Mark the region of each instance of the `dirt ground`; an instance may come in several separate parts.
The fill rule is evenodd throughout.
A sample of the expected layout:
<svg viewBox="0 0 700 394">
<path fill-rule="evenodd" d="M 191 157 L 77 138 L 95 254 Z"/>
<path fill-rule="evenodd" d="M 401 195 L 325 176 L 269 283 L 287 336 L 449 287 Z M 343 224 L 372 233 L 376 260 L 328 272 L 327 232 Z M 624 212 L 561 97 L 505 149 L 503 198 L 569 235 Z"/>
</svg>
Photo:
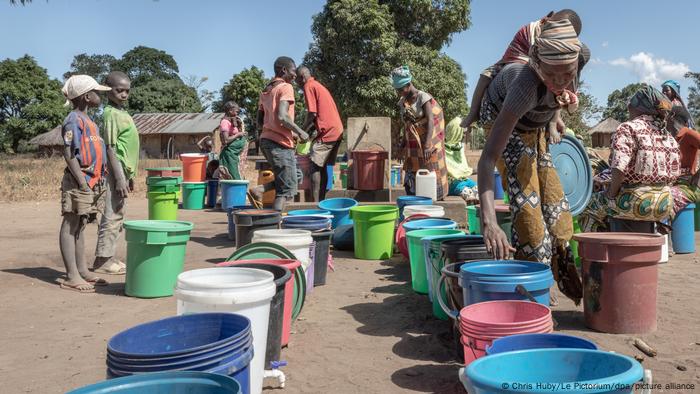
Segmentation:
<svg viewBox="0 0 700 394">
<path fill-rule="evenodd" d="M 387 262 L 352 260 L 350 253 L 335 253 L 335 272 L 330 272 L 326 285 L 315 289 L 305 305 L 300 318 L 294 325 L 290 346 L 282 352 L 289 364 L 284 370 L 287 376 L 286 393 L 392 393 L 415 392 L 464 393 L 456 376 L 460 365 L 448 323 L 433 319 L 427 297 L 416 295 L 410 289 L 408 264 L 397 257 Z M 105 344 L 111 336 L 133 325 L 175 314 L 175 298 L 137 299 L 123 296 L 123 277 L 107 277 L 113 283 L 94 294 L 80 294 L 60 289 L 55 282 L 64 272 L 56 239 L 60 221 L 58 202 L 0 204 L 0 287 L 3 293 L 0 309 L 0 373 L 3 393 L 58 393 L 105 379 Z M 658 301 L 658 331 L 640 337 L 659 351 L 658 356 L 644 360 L 644 367 L 652 369 L 656 383 L 696 383 L 696 393 L 700 382 L 700 276 L 697 255 L 677 255 L 667 264 L 660 266 Z M 234 250 L 226 235 L 226 216 L 223 212 L 197 211 L 180 211 L 180 218 L 196 223 L 187 250 L 186 269 L 209 267 L 221 261 Z M 601 348 L 633 356 L 641 353 L 630 344 L 632 336 L 595 333 L 585 328 L 581 309 L 559 295 L 560 305 L 553 310 L 563 332 L 594 340 Z M 146 200 L 138 197 L 130 202 L 128 217 L 141 218 L 146 216 Z M 86 244 L 94 247 L 96 226 L 87 228 Z M 124 258 L 126 247 L 122 245 L 117 256 Z M 691 392 L 670 389 L 658 392 Z"/>
</svg>

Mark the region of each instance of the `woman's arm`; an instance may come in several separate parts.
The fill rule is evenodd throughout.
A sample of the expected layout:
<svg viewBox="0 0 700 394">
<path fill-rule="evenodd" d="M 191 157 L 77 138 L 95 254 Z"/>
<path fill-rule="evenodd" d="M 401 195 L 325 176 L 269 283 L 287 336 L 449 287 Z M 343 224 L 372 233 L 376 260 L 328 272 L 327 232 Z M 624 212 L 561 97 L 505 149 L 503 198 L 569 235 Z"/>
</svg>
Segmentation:
<svg viewBox="0 0 700 394">
<path fill-rule="evenodd" d="M 478 189 L 481 206 L 481 220 L 486 248 L 498 259 L 504 259 L 508 257 L 509 252 L 514 251 L 509 242 L 507 237 L 498 225 L 495 212 L 494 195 L 494 173 L 495 165 L 505 148 L 519 117 L 512 112 L 504 108 L 500 112 L 494 123 L 478 164 Z"/>
</svg>

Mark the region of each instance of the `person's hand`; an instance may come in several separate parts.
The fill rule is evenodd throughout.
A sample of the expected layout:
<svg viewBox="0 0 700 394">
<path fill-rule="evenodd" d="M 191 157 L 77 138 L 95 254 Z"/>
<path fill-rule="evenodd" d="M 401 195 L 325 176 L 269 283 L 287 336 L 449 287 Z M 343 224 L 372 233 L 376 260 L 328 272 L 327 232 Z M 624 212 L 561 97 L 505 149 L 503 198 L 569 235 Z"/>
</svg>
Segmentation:
<svg viewBox="0 0 700 394">
<path fill-rule="evenodd" d="M 128 183 L 124 180 L 118 180 L 116 183 L 115 187 L 117 195 L 118 195 L 122 198 L 127 198 L 129 193 Z"/>
<path fill-rule="evenodd" d="M 488 225 L 483 225 L 483 237 L 487 251 L 493 255 L 495 259 L 502 260 L 508 258 L 511 252 L 515 252 L 515 249 L 510 244 L 506 235 L 500 227 L 494 224 Z"/>
<path fill-rule="evenodd" d="M 427 145 L 427 143 L 424 147 L 423 152 L 423 156 L 425 163 L 428 163 L 435 149 L 432 145 Z"/>
<path fill-rule="evenodd" d="M 88 182 L 81 182 L 79 186 L 79 189 L 83 192 L 88 192 L 92 191 L 87 183 Z"/>
<path fill-rule="evenodd" d="M 134 192 L 134 179 L 132 178 L 133 179 L 129 179 L 128 184 L 129 190 L 130 192 Z"/>
<path fill-rule="evenodd" d="M 300 140 L 305 143 L 306 142 L 309 140 L 309 134 L 304 131 L 300 129 L 297 132 Z"/>
<path fill-rule="evenodd" d="M 470 112 L 465 118 L 464 118 L 460 124 L 460 126 L 464 129 L 469 129 L 476 120 L 476 115 L 475 117 L 471 111 Z"/>
<path fill-rule="evenodd" d="M 606 197 L 611 200 L 613 200 L 616 198 L 617 194 L 617 193 L 613 191 L 611 187 L 610 188 L 609 186 L 605 192 Z"/>
</svg>

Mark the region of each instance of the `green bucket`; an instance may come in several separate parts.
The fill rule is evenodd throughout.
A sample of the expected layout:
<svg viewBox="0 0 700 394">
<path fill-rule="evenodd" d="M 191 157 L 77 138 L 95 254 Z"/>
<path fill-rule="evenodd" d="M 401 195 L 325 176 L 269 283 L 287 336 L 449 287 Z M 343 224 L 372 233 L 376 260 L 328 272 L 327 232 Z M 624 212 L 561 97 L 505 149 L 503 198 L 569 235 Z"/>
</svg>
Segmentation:
<svg viewBox="0 0 700 394">
<path fill-rule="evenodd" d="M 476 205 L 468 205 L 466 206 L 468 225 L 469 233 L 473 235 L 481 235 L 480 218 L 480 214 L 478 209 Z"/>
<path fill-rule="evenodd" d="M 306 143 L 301 143 L 296 145 L 296 153 L 300 155 L 305 155 L 309 154 L 311 146 L 311 141 L 307 141 Z"/>
<path fill-rule="evenodd" d="M 398 207 L 394 205 L 364 205 L 350 208 L 350 217 L 354 222 L 354 253 L 356 258 L 366 260 L 378 260 L 391 258 L 393 249 L 394 233 L 395 223 L 398 216 Z"/>
<path fill-rule="evenodd" d="M 411 284 L 414 291 L 420 294 L 429 294 L 429 287 L 426 266 L 426 257 L 424 251 L 422 239 L 429 236 L 450 235 L 464 234 L 462 231 L 454 229 L 422 229 L 410 231 L 406 233 L 407 242 L 409 253 L 409 257 L 411 276 Z"/>
<path fill-rule="evenodd" d="M 166 193 L 154 192 L 148 192 L 148 216 L 149 220 L 177 220 L 178 203 L 180 195 L 179 192 Z"/>
<path fill-rule="evenodd" d="M 172 296 L 178 275 L 183 271 L 186 248 L 193 226 L 191 222 L 177 221 L 167 221 L 138 220 L 134 221 L 125 221 L 124 226 L 127 245 L 127 264 L 125 286 L 125 295 L 140 298 L 151 298 Z"/>
<path fill-rule="evenodd" d="M 581 258 L 579 257 L 578 250 L 578 242 L 576 241 L 572 238 L 569 242 L 575 261 L 576 266 L 580 268 L 581 262 Z M 581 229 L 577 217 L 573 217 L 573 234 L 577 234 L 581 233 Z"/>
<path fill-rule="evenodd" d="M 179 192 L 180 188 L 181 178 L 179 177 L 148 177 L 146 181 L 147 185 L 147 191 L 150 192 L 168 193 Z"/>
<path fill-rule="evenodd" d="M 207 182 L 182 182 L 182 191 L 183 199 L 182 208 L 190 210 L 199 210 L 204 209 L 204 204 L 207 186 Z"/>
<path fill-rule="evenodd" d="M 442 253 L 441 246 L 444 241 L 468 237 L 463 231 L 455 230 L 460 232 L 454 234 L 431 237 L 429 241 L 430 245 L 426 252 L 427 254 L 426 259 L 428 274 L 428 279 L 430 283 L 431 300 L 432 304 L 433 315 L 440 320 L 449 320 L 448 316 L 440 305 L 437 292 L 437 286 L 442 274 L 441 270 L 445 266 L 445 261 L 442 257 Z M 444 287 L 441 291 L 442 300 L 447 299 Z M 426 238 L 423 242 L 425 248 Z"/>
<path fill-rule="evenodd" d="M 694 228 L 696 232 L 700 231 L 700 204 L 696 203 L 696 205 L 694 213 Z"/>
</svg>

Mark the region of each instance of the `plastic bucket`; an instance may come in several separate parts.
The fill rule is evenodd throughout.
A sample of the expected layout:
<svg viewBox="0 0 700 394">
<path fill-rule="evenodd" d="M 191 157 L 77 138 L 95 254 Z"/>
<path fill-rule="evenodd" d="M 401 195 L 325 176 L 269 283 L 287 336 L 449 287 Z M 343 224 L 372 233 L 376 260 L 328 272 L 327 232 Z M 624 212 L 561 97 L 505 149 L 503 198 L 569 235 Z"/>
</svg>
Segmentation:
<svg viewBox="0 0 700 394">
<path fill-rule="evenodd" d="M 269 242 L 274 243 L 285 248 L 291 252 L 301 264 L 306 278 L 306 292 L 310 294 L 313 289 L 314 269 L 311 256 L 313 240 L 311 236 L 311 231 L 298 229 L 269 229 L 267 230 L 257 230 L 254 232 L 252 242 Z"/>
<path fill-rule="evenodd" d="M 408 217 L 401 221 L 397 227 L 396 231 L 395 242 L 399 252 L 407 259 L 409 258 L 409 254 L 407 242 L 406 237 L 406 230 L 403 225 L 408 222 L 430 218 L 426 215 L 421 214 L 418 214 Z"/>
<path fill-rule="evenodd" d="M 125 221 L 124 226 L 127 245 L 127 266 L 125 284 L 125 294 L 132 297 L 149 298 L 171 296 L 178 276 L 183 271 L 186 248 L 193 226 L 191 222 L 175 221 L 162 221 L 138 220 L 136 221 Z"/>
<path fill-rule="evenodd" d="M 414 291 L 420 294 L 429 294 L 429 288 L 426 269 L 425 256 L 422 239 L 429 236 L 450 235 L 457 235 L 462 233 L 460 230 L 435 228 L 429 228 L 425 229 L 408 231 L 406 235 L 409 252 L 409 256 L 411 276 L 411 284 Z"/>
<path fill-rule="evenodd" d="M 227 209 L 228 231 L 227 235 L 229 240 L 235 241 L 236 237 L 235 236 L 235 231 L 234 212 L 240 210 L 244 210 L 257 209 L 251 205 L 244 205 L 242 206 L 237 206 L 231 207 Z"/>
<path fill-rule="evenodd" d="M 303 176 L 301 182 L 299 182 L 298 187 L 299 190 L 311 190 L 311 171 L 312 163 L 308 156 L 304 155 L 297 155 L 296 158 L 297 166 L 298 170 L 302 172 Z"/>
<path fill-rule="evenodd" d="M 384 151 L 355 150 L 350 153 L 353 160 L 353 177 L 355 189 L 360 190 L 369 191 L 380 190 L 384 188 L 385 166 L 385 161 L 388 157 L 388 152 Z"/>
<path fill-rule="evenodd" d="M 414 215 L 405 220 L 400 226 L 406 234 L 411 231 L 426 229 L 457 229 L 457 223 L 447 218 L 434 218 L 424 217 L 418 218 Z M 397 241 L 398 250 L 402 253 L 406 251 L 405 257 L 410 259 L 410 252 L 408 246 L 407 238 L 403 239 L 399 238 Z M 418 214 L 424 216 L 426 215 Z"/>
<path fill-rule="evenodd" d="M 219 180 L 217 179 L 209 179 L 207 182 L 207 204 L 206 202 L 207 207 L 212 208 L 216 206 L 218 194 Z"/>
<path fill-rule="evenodd" d="M 569 241 L 569 245 L 570 245 L 576 266 L 579 267 L 581 262 L 581 260 L 578 253 L 578 242 L 573 239 Z M 576 234 L 581 233 L 581 229 L 577 217 L 573 217 L 573 233 Z"/>
<path fill-rule="evenodd" d="M 495 171 L 494 174 L 494 199 L 497 200 L 502 200 L 504 197 L 504 192 L 501 174 L 497 171 Z"/>
<path fill-rule="evenodd" d="M 445 216 L 445 211 L 443 207 L 439 205 L 409 205 L 404 207 L 404 214 L 407 218 L 417 214 L 422 214 L 434 218 L 441 218 Z"/>
<path fill-rule="evenodd" d="M 253 338 L 254 349 L 266 349 L 271 300 L 276 293 L 276 287 L 274 283 L 274 275 L 269 272 L 257 269 L 232 267 L 217 267 L 188 271 L 178 275 L 175 293 L 177 300 L 177 315 L 207 312 L 227 312 L 240 314 L 250 319 Z M 265 355 L 260 351 L 254 355 L 250 365 L 250 383 L 251 393 L 260 393 L 262 389 Z"/>
<path fill-rule="evenodd" d="M 300 229 L 312 231 L 317 231 L 331 228 L 331 219 L 327 217 L 321 216 L 308 215 L 306 216 L 287 216 L 282 218 L 281 223 L 281 228 L 296 229 Z"/>
<path fill-rule="evenodd" d="M 339 225 L 334 229 L 334 233 L 332 239 L 332 244 L 335 250 L 348 251 L 354 250 L 354 224 L 349 224 L 347 225 Z"/>
<path fill-rule="evenodd" d="M 239 261 L 229 266 L 237 267 L 261 269 L 272 273 L 275 277 L 274 282 L 276 286 L 276 293 L 272 298 L 270 304 L 270 313 L 268 326 L 267 345 L 265 355 L 265 363 L 266 369 L 272 369 L 272 362 L 280 361 L 281 357 L 282 338 L 284 315 L 285 291 L 287 283 L 291 283 L 291 271 L 283 265 L 259 263 L 248 263 L 244 261 Z"/>
<path fill-rule="evenodd" d="M 333 215 L 332 224 L 332 228 L 334 229 L 342 225 L 349 225 L 353 223 L 349 216 L 349 212 L 351 208 L 356 206 L 359 204 L 356 200 L 349 198 L 330 198 L 322 201 L 318 203 L 318 207 L 322 210 L 328 211 Z"/>
<path fill-rule="evenodd" d="M 466 306 L 459 312 L 459 324 L 464 350 L 464 360 L 466 365 L 485 355 L 486 348 L 492 345 L 493 340 L 510 335 L 529 333 L 550 333 L 553 328 L 551 311 L 547 306 L 527 301 L 500 300 L 498 301 L 482 302 Z"/>
<path fill-rule="evenodd" d="M 181 178 L 172 176 L 170 177 L 153 176 L 146 179 L 147 187 L 147 192 L 170 193 L 179 192 L 180 188 Z"/>
<path fill-rule="evenodd" d="M 180 154 L 180 158 L 182 162 L 183 176 L 183 182 L 204 182 L 206 179 L 206 168 L 208 157 L 206 154 L 190 153 Z"/>
<path fill-rule="evenodd" d="M 236 247 L 239 248 L 248 244 L 252 241 L 254 232 L 259 230 L 278 229 L 281 218 L 281 214 L 275 210 L 264 210 L 253 209 L 249 210 L 238 210 L 233 212 L 233 217 L 235 228 Z"/>
<path fill-rule="evenodd" d="M 221 180 L 220 183 L 222 199 L 221 205 L 223 210 L 226 210 L 231 207 L 236 206 L 246 205 L 247 190 L 248 190 L 249 181 L 245 180 Z"/>
<path fill-rule="evenodd" d="M 129 376 L 105 381 L 94 384 L 70 391 L 68 394 L 149 394 L 156 392 L 166 392 L 170 393 L 181 392 L 204 394 L 245 394 L 240 385 L 236 380 L 230 377 L 218 374 L 203 372 L 183 371 L 163 372 Z"/>
<path fill-rule="evenodd" d="M 204 203 L 207 187 L 207 182 L 183 182 L 182 185 L 183 200 L 182 204 L 182 208 L 192 210 L 199 210 L 204 208 Z"/>
<path fill-rule="evenodd" d="M 527 296 L 519 294 L 516 290 L 516 286 L 521 285 L 541 304 L 548 306 L 550 301 L 549 289 L 554 282 L 551 268 L 546 264 L 535 262 L 512 260 L 499 261 L 489 260 L 487 261 L 478 261 L 467 264 L 461 266 L 460 271 L 459 284 L 463 289 L 463 300 L 465 307 L 477 303 L 498 300 L 528 300 Z"/>
<path fill-rule="evenodd" d="M 516 382 L 527 388 L 526 392 L 540 394 L 555 392 L 556 388 L 566 387 L 565 392 L 574 392 L 604 394 L 630 394 L 634 392 L 634 384 L 642 379 L 644 373 L 643 368 L 637 361 L 625 355 L 597 350 L 581 349 L 535 349 L 503 353 L 482 358 L 470 364 L 466 369 L 465 387 L 470 394 L 497 394 L 514 393 L 509 382 Z M 590 387 L 590 390 L 575 389 L 575 387 Z"/>
<path fill-rule="evenodd" d="M 694 227 L 696 232 L 700 231 L 700 205 L 698 204 L 696 204 L 694 212 Z"/>
<path fill-rule="evenodd" d="M 671 234 L 673 249 L 675 253 L 682 254 L 695 253 L 695 247 L 694 220 L 695 204 L 691 203 L 677 213 L 672 223 L 672 234 Z"/>
<path fill-rule="evenodd" d="M 334 165 L 328 165 L 326 167 L 327 180 L 326 189 L 327 191 L 332 189 L 333 188 L 334 180 L 335 180 L 334 173 Z"/>
<path fill-rule="evenodd" d="M 356 206 L 350 209 L 350 218 L 354 221 L 356 230 L 354 233 L 354 254 L 356 258 L 366 260 L 376 260 L 387 259 L 392 256 L 394 232 L 395 223 L 398 216 L 398 207 L 391 205 L 368 205 L 364 206 Z"/>
<path fill-rule="evenodd" d="M 148 216 L 149 220 L 177 220 L 178 204 L 180 192 L 167 193 L 153 192 L 148 192 Z"/>
<path fill-rule="evenodd" d="M 432 205 L 433 203 L 432 199 L 428 197 L 416 196 L 401 196 L 396 199 L 396 203 L 399 209 L 399 220 L 402 221 L 404 220 L 405 216 L 403 212 L 405 206 L 410 205 Z"/>
<path fill-rule="evenodd" d="M 297 269 L 302 265 L 298 260 L 278 259 L 255 259 L 253 260 L 240 260 L 229 262 L 220 263 L 216 266 L 233 266 L 244 263 L 249 264 L 276 265 L 286 267 L 294 277 L 294 280 L 291 279 L 286 282 L 284 292 L 282 333 L 281 338 L 281 346 L 286 346 L 289 342 L 291 331 L 291 327 L 293 307 L 297 291 L 295 288 L 297 275 L 303 276 L 303 273 L 298 274 Z"/>
<path fill-rule="evenodd" d="M 309 216 L 314 215 L 328 217 L 332 217 L 332 215 L 330 211 L 319 209 L 308 209 L 306 210 L 295 210 L 289 211 L 288 210 L 287 215 L 292 216 Z"/>
<path fill-rule="evenodd" d="M 481 235 L 480 213 L 476 205 L 467 205 L 466 209 L 467 213 L 468 231 L 469 229 L 470 234 L 475 235 Z"/>
<path fill-rule="evenodd" d="M 313 241 L 314 239 L 313 254 L 314 276 L 313 285 L 318 286 L 325 285 L 326 281 L 327 271 L 329 263 L 330 248 L 331 240 L 335 230 L 330 229 L 328 230 L 316 231 L 311 234 Z"/>
<path fill-rule="evenodd" d="M 258 175 L 257 184 L 258 186 L 262 186 L 275 181 L 274 173 L 270 170 L 264 169 L 266 170 L 260 170 Z M 272 189 L 264 192 L 262 202 L 264 206 L 271 206 L 274 202 L 276 192 L 273 187 Z M 258 162 L 255 166 L 257 167 Z"/>
<path fill-rule="evenodd" d="M 446 298 L 446 291 L 443 287 L 438 294 L 438 286 L 442 273 L 442 269 L 445 264 L 445 259 L 443 258 L 441 250 L 443 242 L 456 239 L 462 239 L 468 237 L 463 231 L 456 235 L 434 236 L 423 238 L 423 242 L 426 264 L 426 270 L 428 275 L 429 293 L 429 297 L 432 304 L 433 315 L 440 320 L 448 320 L 448 316 L 443 310 L 438 300 L 438 297 Z"/>
<path fill-rule="evenodd" d="M 598 348 L 593 342 L 579 337 L 569 335 L 549 333 L 551 334 L 526 334 L 512 335 L 494 340 L 491 346 L 486 349 L 486 355 L 496 354 L 513 351 L 536 349 L 555 348 L 578 349 L 586 349 L 597 350 Z"/>
<path fill-rule="evenodd" d="M 147 178 L 152 177 L 176 177 L 181 178 L 182 174 L 182 169 L 179 167 L 158 167 L 154 168 L 146 168 L 147 174 Z"/>
<path fill-rule="evenodd" d="M 661 235 L 637 233 L 582 233 L 573 236 L 579 243 L 579 253 L 582 259 L 582 280 L 585 285 L 583 293 L 584 319 L 587 327 L 607 333 L 647 333 L 655 330 L 657 326 L 656 310 L 658 283 L 658 263 L 661 259 L 661 252 L 665 239 Z"/>
<path fill-rule="evenodd" d="M 340 173 L 341 185 L 343 189 L 347 189 L 348 183 L 347 185 L 348 177 L 348 164 L 346 163 L 340 163 Z"/>
</svg>

